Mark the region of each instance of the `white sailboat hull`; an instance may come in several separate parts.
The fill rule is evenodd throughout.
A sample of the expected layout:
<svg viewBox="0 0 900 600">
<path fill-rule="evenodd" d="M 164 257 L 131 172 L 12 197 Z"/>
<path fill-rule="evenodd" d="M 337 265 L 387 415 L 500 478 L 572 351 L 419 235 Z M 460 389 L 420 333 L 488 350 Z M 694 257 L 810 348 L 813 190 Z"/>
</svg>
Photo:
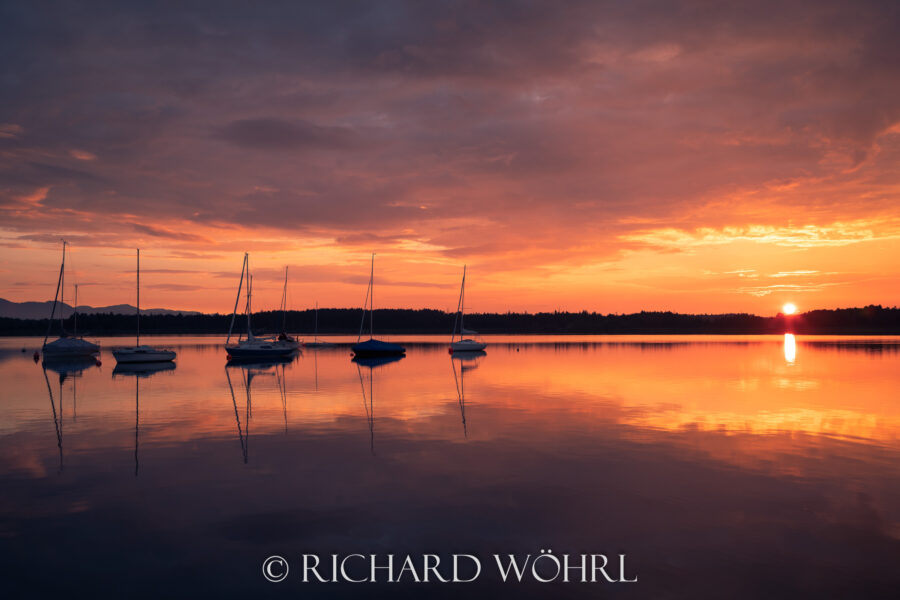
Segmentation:
<svg viewBox="0 0 900 600">
<path fill-rule="evenodd" d="M 135 346 L 135 347 L 121 348 L 113 351 L 113 355 L 118 363 L 128 364 L 139 363 L 168 362 L 174 360 L 177 354 L 173 351 L 162 349 L 158 349 L 148 346 Z"/>
<path fill-rule="evenodd" d="M 291 354 L 297 350 L 299 346 L 286 342 L 274 342 L 255 339 L 251 340 L 246 340 L 233 345 L 226 345 L 225 347 L 229 357 L 242 359 L 249 358 L 283 357 Z"/>
<path fill-rule="evenodd" d="M 450 348 L 451 352 L 469 352 L 482 351 L 486 348 L 487 344 L 471 339 L 463 339 L 451 343 Z"/>
<path fill-rule="evenodd" d="M 318 341 L 314 341 L 312 342 L 308 342 L 304 343 L 304 347 L 309 348 L 331 348 L 336 346 L 336 344 L 330 342 Z"/>
<path fill-rule="evenodd" d="M 275 341 L 276 344 L 283 346 L 289 347 L 295 350 L 300 348 L 303 345 L 301 341 L 289 336 L 279 336 Z"/>
</svg>

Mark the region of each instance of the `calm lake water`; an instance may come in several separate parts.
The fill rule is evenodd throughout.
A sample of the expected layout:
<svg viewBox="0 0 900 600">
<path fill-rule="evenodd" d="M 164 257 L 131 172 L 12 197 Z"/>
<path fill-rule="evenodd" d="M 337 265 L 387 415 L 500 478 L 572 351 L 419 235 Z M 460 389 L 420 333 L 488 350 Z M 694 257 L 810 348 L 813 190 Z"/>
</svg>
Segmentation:
<svg viewBox="0 0 900 600">
<path fill-rule="evenodd" d="M 50 593 L 128 597 L 448 597 L 807 598 L 816 597 L 897 598 L 900 585 L 900 338 L 675 336 L 496 337 L 485 355 L 462 360 L 448 356 L 445 337 L 391 338 L 409 344 L 406 358 L 373 368 L 352 363 L 347 346 L 305 352 L 287 364 L 227 365 L 221 337 L 161 337 L 151 342 L 178 350 L 175 369 L 119 374 L 109 350 L 131 339 L 103 338 L 102 365 L 43 366 L 30 356 L 39 340 L 0 338 L 0 559 L 4 567 L 4 591 L 33 597 Z M 300 557 L 304 554 L 408 555 L 468 553 L 481 557 L 485 570 L 473 584 L 398 584 L 302 583 Z M 543 548 L 561 554 L 626 554 L 628 583 L 501 583 L 492 554 L 539 555 Z M 262 563 L 269 555 L 285 556 L 292 572 L 283 583 L 270 583 L 262 577 Z"/>
</svg>

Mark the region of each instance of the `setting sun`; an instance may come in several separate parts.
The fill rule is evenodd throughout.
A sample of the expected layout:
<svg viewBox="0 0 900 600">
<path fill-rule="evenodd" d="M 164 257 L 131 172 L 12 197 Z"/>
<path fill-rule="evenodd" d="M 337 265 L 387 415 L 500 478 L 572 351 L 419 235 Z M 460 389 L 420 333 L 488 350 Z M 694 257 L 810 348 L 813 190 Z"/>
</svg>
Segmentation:
<svg viewBox="0 0 900 600">
<path fill-rule="evenodd" d="M 786 315 L 791 315 L 795 313 L 797 309 L 796 305 L 792 303 L 785 303 L 782 308 L 782 312 Z"/>
</svg>

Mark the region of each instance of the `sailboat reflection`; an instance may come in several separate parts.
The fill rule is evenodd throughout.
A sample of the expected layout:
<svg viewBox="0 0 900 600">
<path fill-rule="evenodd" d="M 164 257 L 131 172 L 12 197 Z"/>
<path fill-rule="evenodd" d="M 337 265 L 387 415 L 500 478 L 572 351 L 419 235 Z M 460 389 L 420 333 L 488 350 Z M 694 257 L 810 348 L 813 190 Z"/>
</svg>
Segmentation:
<svg viewBox="0 0 900 600">
<path fill-rule="evenodd" d="M 285 434 L 288 430 L 287 413 L 287 398 L 285 368 L 296 356 L 287 359 L 263 361 L 230 361 L 226 364 L 225 371 L 234 408 L 237 428 L 244 463 L 248 464 L 249 450 L 249 426 L 252 415 L 252 406 L 251 385 L 254 377 L 262 375 L 275 376 L 280 397 L 284 416 Z M 237 403 L 230 371 L 236 369 L 240 370 L 246 399 L 244 425 L 242 429 L 239 409 Z"/>
<path fill-rule="evenodd" d="M 276 365 L 275 370 L 276 381 L 280 396 L 282 406 L 284 421 L 284 426 L 285 434 L 288 433 L 287 408 L 288 401 L 287 398 L 286 384 L 285 369 L 285 364 L 279 364 L 281 365 Z"/>
<path fill-rule="evenodd" d="M 375 455 L 374 446 L 374 426 L 375 422 L 374 409 L 374 370 L 379 367 L 401 360 L 406 357 L 403 355 L 396 355 L 390 356 L 380 356 L 366 357 L 356 356 L 351 360 L 356 364 L 363 397 L 364 409 L 365 407 L 370 433 L 370 449 L 372 454 Z M 368 375 L 369 391 L 367 397 L 365 384 L 362 371 L 362 367 L 367 367 L 369 371 Z"/>
<path fill-rule="evenodd" d="M 45 359 L 42 363 L 42 368 L 48 391 L 56 434 L 59 453 L 59 472 L 61 473 L 64 465 L 63 454 L 63 384 L 68 378 L 72 377 L 73 401 L 73 422 L 77 417 L 77 379 L 83 375 L 83 371 L 98 367 L 99 363 L 94 357 L 54 357 Z M 59 412 L 57 413 L 56 406 L 47 370 L 58 374 L 59 394 Z"/>
<path fill-rule="evenodd" d="M 45 371 L 49 370 L 59 374 L 61 384 L 70 376 L 75 377 L 80 377 L 83 371 L 100 366 L 99 361 L 93 357 L 55 357 L 51 358 L 47 357 L 42 362 L 42 367 Z"/>
<path fill-rule="evenodd" d="M 57 413 L 52 390 L 47 373 L 46 367 L 43 371 L 51 405 L 53 420 L 55 428 L 59 453 L 59 472 L 61 473 L 63 469 L 63 455 L 62 432 L 61 423 L 57 416 Z M 63 379 L 61 377 L 60 382 L 60 402 L 62 402 L 62 383 Z M 62 403 L 59 408 L 62 409 Z"/>
<path fill-rule="evenodd" d="M 225 371 L 233 403 L 243 458 L 245 465 L 248 461 L 248 450 L 241 427 L 240 419 L 233 387 L 229 371 L 227 364 Z M 245 380 L 246 398 L 246 414 L 245 421 L 249 424 L 250 404 L 250 395 L 249 386 Z M 246 380 L 246 378 L 242 372 L 242 379 Z M 246 434 L 249 436 L 249 429 Z"/>
<path fill-rule="evenodd" d="M 139 471 L 139 384 L 141 378 L 148 378 L 156 373 L 168 371 L 172 371 L 176 369 L 176 363 L 172 362 L 152 362 L 148 363 L 118 363 L 112 373 L 112 377 L 123 376 L 133 376 L 135 379 L 135 432 L 134 461 L 135 465 L 134 474 L 137 478 Z"/>
<path fill-rule="evenodd" d="M 168 362 L 164 363 L 118 363 L 112 372 L 113 377 L 120 376 L 134 376 L 140 378 L 148 378 L 157 372 L 171 371 L 176 369 L 176 363 Z"/>
<path fill-rule="evenodd" d="M 314 388 L 317 393 L 319 391 L 318 384 L 318 357 L 320 353 L 327 354 L 343 353 L 343 349 L 336 344 L 328 342 L 323 342 L 318 345 L 306 345 L 311 347 L 314 365 Z"/>
<path fill-rule="evenodd" d="M 786 333 L 784 337 L 783 347 L 785 360 L 792 365 L 796 361 L 796 342 L 794 334 Z"/>
<path fill-rule="evenodd" d="M 466 372 L 477 368 L 481 357 L 485 356 L 487 352 L 481 351 L 470 351 L 468 352 L 455 353 L 451 355 L 451 366 L 453 371 L 457 392 L 464 433 L 464 437 L 468 438 L 467 425 L 465 411 L 465 400 L 464 377 Z M 458 373 L 456 363 L 460 363 Z"/>
</svg>

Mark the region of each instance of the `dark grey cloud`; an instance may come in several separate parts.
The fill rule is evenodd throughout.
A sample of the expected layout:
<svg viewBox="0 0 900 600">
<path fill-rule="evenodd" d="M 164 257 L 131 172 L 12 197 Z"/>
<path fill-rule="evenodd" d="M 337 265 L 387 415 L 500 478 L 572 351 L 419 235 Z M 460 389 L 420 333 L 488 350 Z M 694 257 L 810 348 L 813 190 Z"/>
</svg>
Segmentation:
<svg viewBox="0 0 900 600">
<path fill-rule="evenodd" d="M 154 219 L 302 232 L 324 230 L 351 244 L 374 230 L 386 240 L 415 237 L 446 243 L 453 253 L 565 241 L 573 245 L 622 232 L 621 219 L 650 217 L 690 223 L 694 209 L 730 191 L 790 180 L 883 180 L 889 147 L 875 142 L 900 117 L 900 7 L 889 1 L 708 2 L 697 0 L 459 2 L 185 2 L 163 6 L 140 3 L 4 2 L 0 11 L 0 123 L 15 127 L 15 135 L 0 137 L 0 203 L 8 204 L 39 187 L 50 187 L 44 208 L 72 208 L 99 216 L 80 225 L 88 237 L 117 226 L 158 237 L 190 241 Z M 844 195 L 795 196 L 795 210 L 830 218 L 889 208 L 888 197 L 861 206 Z M 491 232 L 475 226 L 445 235 L 441 223 L 462 215 L 477 217 Z M 34 234 L 38 222 L 10 212 L 4 222 L 22 234 Z M 720 226 L 728 215 L 702 216 Z M 75 151 L 96 156 L 96 161 L 78 160 Z"/>
<path fill-rule="evenodd" d="M 103 177 L 93 172 L 74 166 L 27 160 L 22 161 L 13 161 L 0 166 L 0 178 L 7 185 L 30 187 L 42 187 L 50 185 L 65 185 L 70 184 L 94 187 L 103 182 Z"/>
<path fill-rule="evenodd" d="M 301 121 L 292 121 L 275 118 L 240 119 L 230 123 L 217 132 L 218 136 L 227 141 L 246 147 L 280 151 L 306 148 L 339 150 L 351 148 L 359 143 L 359 137 L 352 129 L 345 127 L 325 127 Z"/>
<path fill-rule="evenodd" d="M 153 268 L 151 269 L 146 268 L 142 268 L 141 271 L 142 273 L 165 274 L 193 274 L 195 275 L 201 273 L 200 271 L 184 269 Z M 131 270 L 127 270 L 121 272 L 130 274 L 134 272 Z"/>
<path fill-rule="evenodd" d="M 182 241 L 208 242 L 208 239 L 198 235 L 184 232 L 165 230 L 155 226 L 138 223 L 131 223 L 131 228 L 139 233 L 154 237 Z"/>
</svg>

